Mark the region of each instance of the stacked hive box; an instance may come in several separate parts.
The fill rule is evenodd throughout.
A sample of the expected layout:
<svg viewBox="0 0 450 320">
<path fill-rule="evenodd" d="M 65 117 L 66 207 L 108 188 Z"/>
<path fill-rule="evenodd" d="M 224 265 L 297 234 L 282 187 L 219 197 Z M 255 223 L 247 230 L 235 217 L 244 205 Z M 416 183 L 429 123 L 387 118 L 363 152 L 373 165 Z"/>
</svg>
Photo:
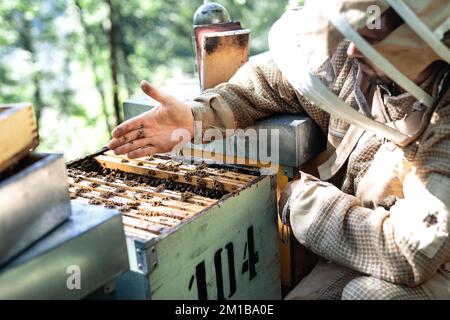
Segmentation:
<svg viewBox="0 0 450 320">
<path fill-rule="evenodd" d="M 0 259 L 0 265 L 9 260 L 69 217 L 71 213 L 66 181 L 65 167 L 62 155 L 36 154 L 30 153 L 38 144 L 38 134 L 36 121 L 31 104 L 0 105 Z"/>
</svg>

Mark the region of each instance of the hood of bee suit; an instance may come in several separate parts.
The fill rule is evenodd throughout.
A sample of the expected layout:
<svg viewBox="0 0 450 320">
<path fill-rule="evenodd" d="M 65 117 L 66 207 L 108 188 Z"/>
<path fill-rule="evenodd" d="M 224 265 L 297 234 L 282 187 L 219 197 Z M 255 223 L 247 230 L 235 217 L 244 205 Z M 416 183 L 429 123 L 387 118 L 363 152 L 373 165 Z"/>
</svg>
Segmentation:
<svg viewBox="0 0 450 320">
<path fill-rule="evenodd" d="M 347 39 L 355 44 L 359 51 L 390 78 L 428 107 L 433 104 L 433 98 L 412 81 L 434 61 L 443 60 L 450 64 L 450 51 L 446 41 L 446 34 L 450 29 L 450 1 L 446 0 L 307 0 L 303 7 L 289 10 L 273 25 L 269 35 L 269 45 L 273 59 L 285 76 L 297 90 L 324 110 L 348 122 L 376 132 L 399 144 L 408 138 L 405 134 L 369 119 L 363 119 L 361 114 L 340 100 L 329 91 L 327 85 L 332 79 L 333 75 L 319 75 L 320 70 L 331 70 L 324 67 L 342 40 Z M 362 28 L 377 28 L 380 16 L 390 7 L 405 21 L 382 40 L 372 45 L 363 38 L 357 31 Z"/>
</svg>

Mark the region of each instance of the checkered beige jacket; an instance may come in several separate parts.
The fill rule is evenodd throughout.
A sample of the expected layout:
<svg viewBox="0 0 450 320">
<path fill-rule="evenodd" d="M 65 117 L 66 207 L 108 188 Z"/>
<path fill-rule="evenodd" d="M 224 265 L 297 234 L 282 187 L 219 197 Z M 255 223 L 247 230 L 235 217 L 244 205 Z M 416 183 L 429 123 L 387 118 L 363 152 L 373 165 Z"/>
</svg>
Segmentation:
<svg viewBox="0 0 450 320">
<path fill-rule="evenodd" d="M 351 282 L 344 292 L 349 298 L 450 298 L 450 264 L 445 265 L 450 259 L 450 213 L 450 91 L 446 90 L 432 115 L 430 124 L 417 141 L 402 149 L 368 132 L 364 133 L 351 150 L 338 188 L 328 183 L 320 183 L 313 205 L 307 209 L 296 213 L 295 224 L 299 224 L 301 231 L 296 235 L 296 225 L 292 225 L 295 235 L 300 242 L 321 256 L 369 276 Z M 249 126 L 259 119 L 277 113 L 308 113 L 328 137 L 328 155 L 340 145 L 349 129 L 348 124 L 322 111 L 296 92 L 272 62 L 261 64 L 246 63 L 230 81 L 207 91 L 191 103 L 195 120 L 202 120 L 204 130 L 211 128 L 241 128 Z M 342 99 L 358 110 L 358 93 L 354 88 L 359 66 L 346 55 L 347 43 L 342 43 L 332 58 L 332 65 L 337 78 L 329 87 Z M 389 96 L 378 86 L 377 91 L 384 100 L 381 112 L 373 113 L 377 120 L 385 122 L 401 119 L 417 111 L 420 106 L 410 94 Z M 437 73 L 424 84 L 424 90 L 437 94 L 437 84 L 443 85 Z M 300 196 L 289 201 L 292 206 L 303 201 Z M 376 282 L 377 290 L 370 291 L 367 286 L 372 286 Z"/>
</svg>

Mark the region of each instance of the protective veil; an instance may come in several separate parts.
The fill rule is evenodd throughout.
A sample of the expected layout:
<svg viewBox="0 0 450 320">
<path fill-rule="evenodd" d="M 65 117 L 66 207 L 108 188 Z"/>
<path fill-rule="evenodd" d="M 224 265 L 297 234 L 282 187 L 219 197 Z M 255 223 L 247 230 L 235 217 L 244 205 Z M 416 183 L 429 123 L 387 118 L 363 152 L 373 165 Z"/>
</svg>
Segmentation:
<svg viewBox="0 0 450 320">
<path fill-rule="evenodd" d="M 329 60 L 339 44 L 345 39 L 355 43 L 356 47 L 379 69 L 398 85 L 417 99 L 421 103 L 415 107 L 419 110 L 431 109 L 435 101 L 434 97 L 412 81 L 434 61 L 443 60 L 450 64 L 450 51 L 444 41 L 447 32 L 450 28 L 450 2 L 446 0 L 380 0 L 376 1 L 362 0 L 351 1 L 341 0 L 334 1 L 318 0 L 311 0 L 301 9 L 288 11 L 273 27 L 269 36 L 270 50 L 275 62 L 288 80 L 300 93 L 326 112 L 359 128 L 373 132 L 401 146 L 407 145 L 423 131 L 423 127 L 427 124 L 427 117 L 417 125 L 415 120 L 414 131 L 403 122 L 384 123 L 371 113 L 367 103 L 361 103 L 358 111 L 338 98 L 332 89 L 334 81 L 333 69 Z M 357 32 L 361 28 L 377 28 L 380 15 L 391 7 L 407 23 L 403 23 L 381 41 L 372 45 Z"/>
</svg>

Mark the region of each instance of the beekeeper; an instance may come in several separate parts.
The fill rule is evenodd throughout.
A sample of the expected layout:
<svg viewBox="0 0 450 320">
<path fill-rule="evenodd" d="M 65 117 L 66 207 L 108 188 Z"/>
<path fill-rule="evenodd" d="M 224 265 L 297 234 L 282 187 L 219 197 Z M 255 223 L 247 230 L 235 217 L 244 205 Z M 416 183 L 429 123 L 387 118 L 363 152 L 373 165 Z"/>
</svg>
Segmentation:
<svg viewBox="0 0 450 320">
<path fill-rule="evenodd" d="M 263 63 L 246 63 L 230 81 L 207 91 L 193 101 L 183 102 L 163 92 L 146 82 L 141 83 L 142 90 L 162 104 L 158 107 L 115 128 L 109 147 L 119 154 L 126 154 L 133 158 L 169 150 L 179 142 L 170 140 L 172 130 L 183 128 L 194 138 L 202 135 L 194 126 L 194 121 L 201 121 L 203 131 L 209 128 L 245 128 L 261 118 L 277 113 L 308 113 L 328 137 L 327 149 L 318 159 L 317 177 L 301 172 L 300 178 L 290 184 L 280 200 L 280 210 L 284 223 L 290 225 L 297 240 L 322 258 L 316 267 L 287 295 L 287 299 L 450 299 L 450 112 L 448 32 L 450 28 L 450 2 L 446 0 L 353 0 L 311 0 L 301 9 L 287 11 L 273 26 L 269 36 L 271 61 Z"/>
</svg>

